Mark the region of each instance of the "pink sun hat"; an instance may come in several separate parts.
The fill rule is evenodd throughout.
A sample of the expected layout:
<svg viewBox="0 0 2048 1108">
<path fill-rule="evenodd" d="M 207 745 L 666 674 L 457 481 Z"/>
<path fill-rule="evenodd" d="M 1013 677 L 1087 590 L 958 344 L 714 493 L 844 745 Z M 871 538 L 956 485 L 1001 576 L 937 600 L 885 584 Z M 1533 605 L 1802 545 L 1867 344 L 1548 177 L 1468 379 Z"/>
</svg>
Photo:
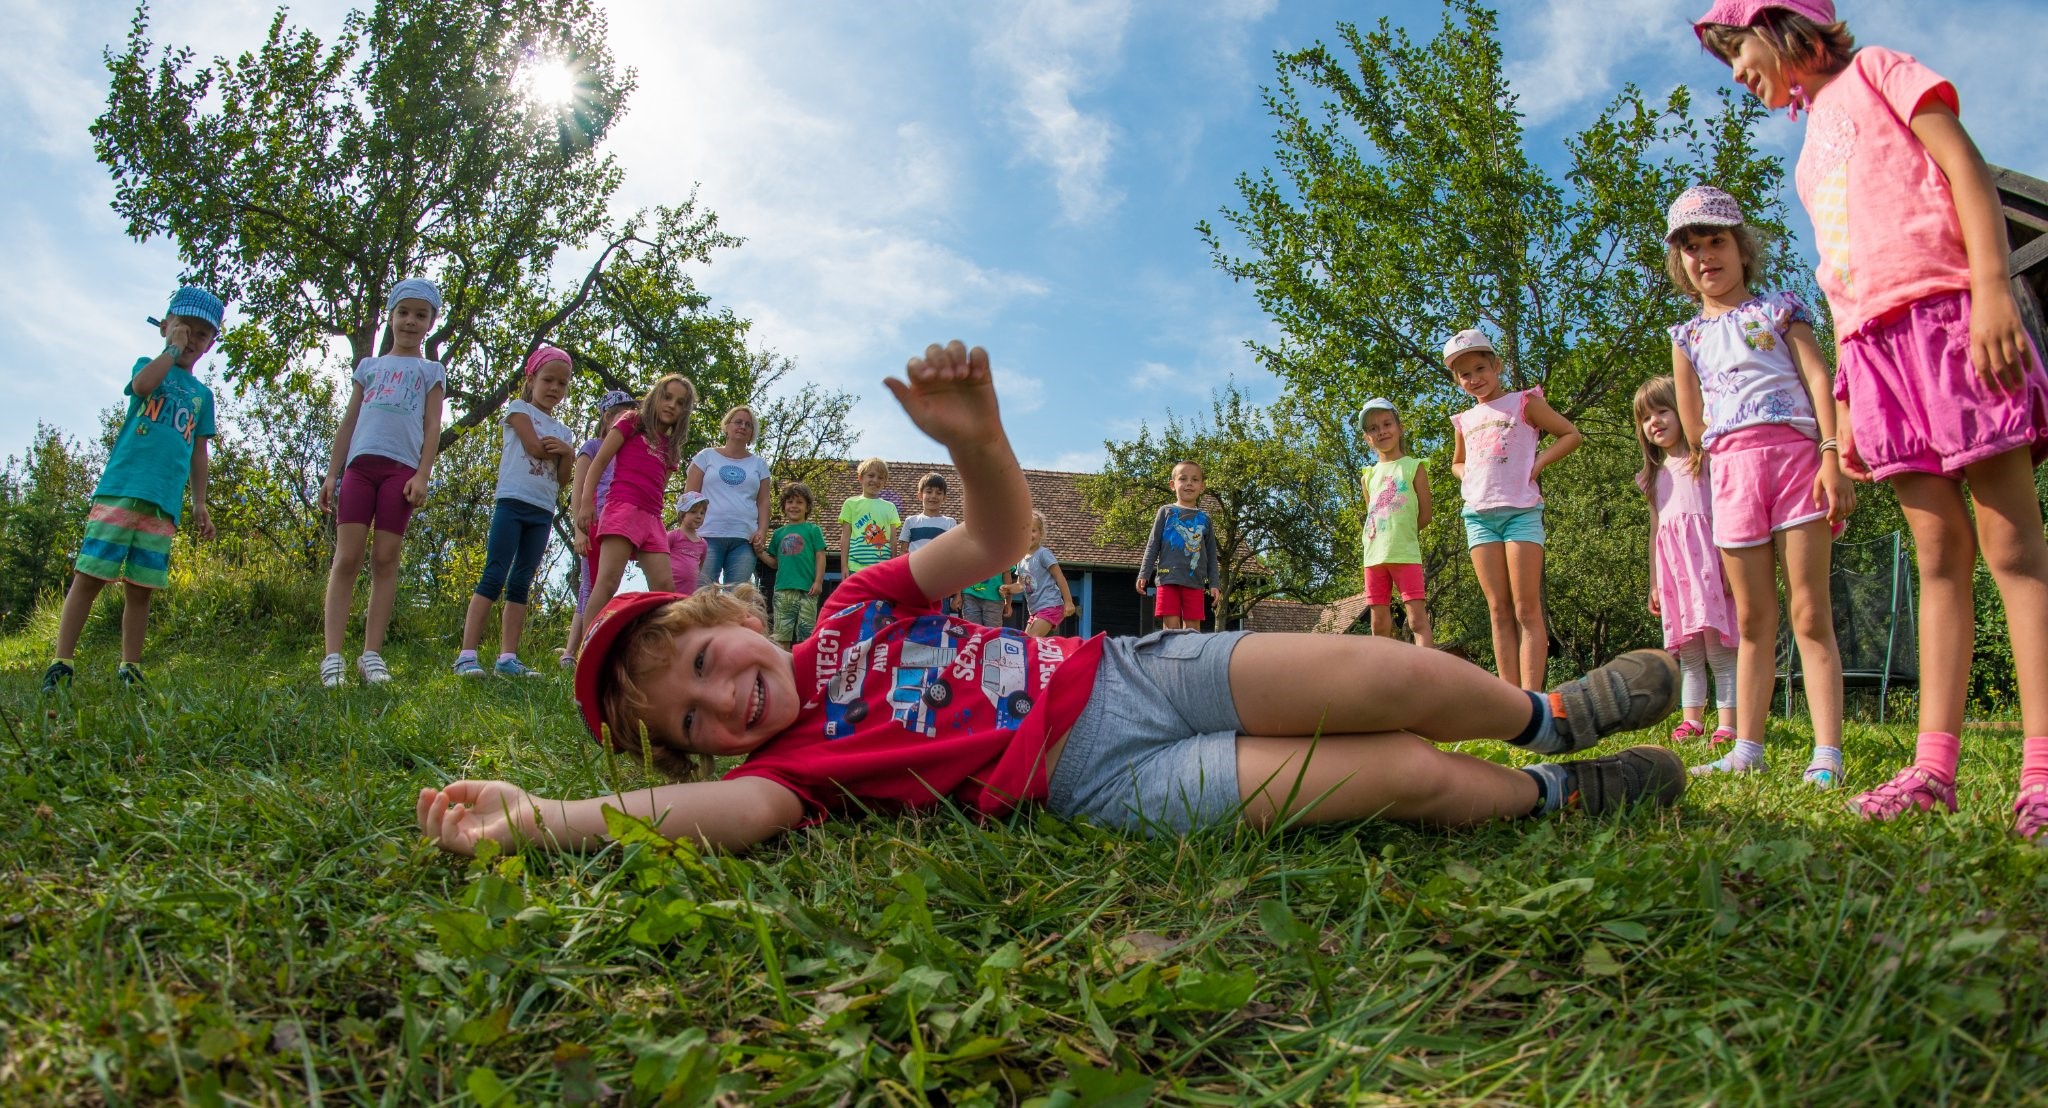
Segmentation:
<svg viewBox="0 0 2048 1108">
<path fill-rule="evenodd" d="M 1685 228 L 1698 226 L 1731 227 L 1743 225 L 1744 220 L 1738 201 L 1728 193 L 1715 187 L 1702 185 L 1688 188 L 1675 199 L 1667 211 L 1667 243 Z"/>
<path fill-rule="evenodd" d="M 1696 35 L 1704 41 L 1704 26 L 1716 24 L 1737 27 L 1749 27 L 1758 21 L 1764 11 L 1775 8 L 1796 14 L 1821 24 L 1830 24 L 1838 21 L 1832 0 L 1716 0 L 1712 7 L 1693 24 Z"/>
</svg>

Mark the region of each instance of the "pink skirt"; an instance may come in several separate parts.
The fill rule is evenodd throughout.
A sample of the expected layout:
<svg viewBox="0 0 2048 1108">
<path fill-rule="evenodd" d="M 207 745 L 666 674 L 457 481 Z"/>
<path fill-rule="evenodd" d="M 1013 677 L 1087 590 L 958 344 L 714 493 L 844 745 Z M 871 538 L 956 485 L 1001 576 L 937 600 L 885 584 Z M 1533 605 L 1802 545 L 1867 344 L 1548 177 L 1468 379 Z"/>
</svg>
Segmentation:
<svg viewBox="0 0 2048 1108">
<path fill-rule="evenodd" d="M 1659 518 L 1654 540 L 1656 582 L 1666 649 L 1675 650 L 1704 630 L 1715 630 L 1723 643 L 1734 646 L 1738 639 L 1733 600 L 1725 580 L 1720 551 L 1715 547 L 1710 519 L 1699 514 L 1676 514 Z"/>
<path fill-rule="evenodd" d="M 1923 298 L 1872 322 L 1840 342 L 1835 397 L 1850 404 L 1853 448 L 1873 477 L 1881 481 L 1901 473 L 1927 473 L 1960 481 L 1967 466 L 2024 446 L 2036 465 L 2048 457 L 2048 377 L 2030 340 L 2020 386 L 2008 392 L 1983 383 L 1970 359 L 1970 296 L 1966 291 Z"/>
</svg>

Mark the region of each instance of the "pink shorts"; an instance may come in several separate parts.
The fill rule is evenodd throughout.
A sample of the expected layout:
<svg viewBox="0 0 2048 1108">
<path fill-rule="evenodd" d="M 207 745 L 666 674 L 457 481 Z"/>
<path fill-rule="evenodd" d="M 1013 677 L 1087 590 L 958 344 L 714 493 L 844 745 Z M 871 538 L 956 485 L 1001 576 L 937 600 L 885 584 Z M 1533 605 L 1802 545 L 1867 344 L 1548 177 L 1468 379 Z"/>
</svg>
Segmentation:
<svg viewBox="0 0 2048 1108">
<path fill-rule="evenodd" d="M 339 484 L 336 513 L 337 523 L 370 526 L 381 532 L 404 535 L 415 507 L 404 496 L 404 486 L 417 472 L 416 467 L 378 455 L 363 454 L 348 464 Z"/>
<path fill-rule="evenodd" d="M 1031 613 L 1031 619 L 1044 621 L 1056 628 L 1063 622 L 1065 615 L 1064 606 L 1049 606 Z"/>
<path fill-rule="evenodd" d="M 600 540 L 608 536 L 620 536 L 632 541 L 635 551 L 650 551 L 666 555 L 669 549 L 668 536 L 660 521 L 658 510 L 651 510 L 629 503 L 622 495 L 609 497 L 595 530 L 595 537 Z"/>
<path fill-rule="evenodd" d="M 1206 616 L 1204 591 L 1197 587 L 1161 584 L 1156 587 L 1154 613 L 1155 617 L 1168 617 L 1202 621 Z"/>
<path fill-rule="evenodd" d="M 1853 448 L 1873 477 L 1882 481 L 1900 473 L 1927 473 L 1960 481 L 1964 467 L 2015 449 L 2029 448 L 2035 465 L 2048 458 L 2048 375 L 2030 337 L 2021 387 L 2009 392 L 1985 385 L 1970 361 L 1970 297 L 1966 291 L 1923 298 L 1869 323 L 1840 342 L 1835 397 L 1849 403 Z"/>
<path fill-rule="evenodd" d="M 1826 518 L 1826 508 L 1814 497 L 1812 485 L 1821 463 L 1816 440 L 1785 424 L 1764 424 L 1738 429 L 1718 438 L 1710 451 L 1714 543 L 1720 549 L 1738 549 L 1768 544 L 1774 533 Z"/>
<path fill-rule="evenodd" d="M 1385 563 L 1364 567 L 1364 593 L 1367 606 L 1387 605 L 1396 591 L 1404 602 L 1419 601 L 1425 597 L 1425 582 L 1422 564 L 1417 563 Z"/>
</svg>

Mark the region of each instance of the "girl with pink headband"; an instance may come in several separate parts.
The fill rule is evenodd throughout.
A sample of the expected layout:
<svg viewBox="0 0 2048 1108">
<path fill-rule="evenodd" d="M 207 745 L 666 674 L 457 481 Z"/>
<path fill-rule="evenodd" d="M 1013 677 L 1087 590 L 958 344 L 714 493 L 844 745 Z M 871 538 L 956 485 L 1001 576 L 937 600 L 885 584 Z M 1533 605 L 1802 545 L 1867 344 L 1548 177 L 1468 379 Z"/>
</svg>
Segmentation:
<svg viewBox="0 0 2048 1108">
<path fill-rule="evenodd" d="M 1794 181 L 1815 228 L 1821 262 L 1816 273 L 1836 322 L 1841 466 L 1852 477 L 1890 481 L 1914 535 L 1921 589 L 1919 730 L 1915 759 L 1889 782 L 1853 799 L 1853 808 L 1876 821 L 1956 805 L 1955 776 L 1974 634 L 1973 573 L 1980 546 L 2005 606 L 2026 738 L 2012 830 L 2030 840 L 2048 828 L 2048 554 L 2033 469 L 2048 453 L 2048 377 L 2012 294 L 2004 218 L 1987 165 L 1957 118 L 1960 108 L 1955 86 L 1908 55 L 1878 46 L 1859 49 L 1829 0 L 1720 0 L 1694 26 L 1700 40 L 1765 107 L 1805 110 L 1810 120 Z M 1974 521 L 1964 499 L 1964 481 L 1975 504 Z"/>
<path fill-rule="evenodd" d="M 507 404 L 503 421 L 503 443 L 485 566 L 469 603 L 454 672 L 463 677 L 484 677 L 490 672 L 513 677 L 538 675 L 519 661 L 517 652 L 526 616 L 531 585 L 544 555 L 562 485 L 569 479 L 575 455 L 572 432 L 552 414 L 565 397 L 573 370 L 572 358 L 563 350 L 543 344 L 529 354 L 524 366 L 525 381 L 520 398 Z M 499 655 L 489 672 L 480 665 L 477 651 L 490 610 L 502 595 L 505 600 Z"/>
</svg>

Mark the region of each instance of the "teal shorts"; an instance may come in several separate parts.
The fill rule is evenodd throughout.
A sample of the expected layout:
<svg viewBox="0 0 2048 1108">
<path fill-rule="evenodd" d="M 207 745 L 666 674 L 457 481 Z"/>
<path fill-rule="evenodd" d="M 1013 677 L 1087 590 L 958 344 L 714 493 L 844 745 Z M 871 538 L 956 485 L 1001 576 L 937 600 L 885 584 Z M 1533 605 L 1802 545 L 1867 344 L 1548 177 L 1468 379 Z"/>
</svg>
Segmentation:
<svg viewBox="0 0 2048 1108">
<path fill-rule="evenodd" d="M 1542 505 L 1525 508 L 1510 508 L 1462 512 L 1469 547 L 1502 542 L 1526 542 L 1543 545 L 1545 538 Z"/>
</svg>

